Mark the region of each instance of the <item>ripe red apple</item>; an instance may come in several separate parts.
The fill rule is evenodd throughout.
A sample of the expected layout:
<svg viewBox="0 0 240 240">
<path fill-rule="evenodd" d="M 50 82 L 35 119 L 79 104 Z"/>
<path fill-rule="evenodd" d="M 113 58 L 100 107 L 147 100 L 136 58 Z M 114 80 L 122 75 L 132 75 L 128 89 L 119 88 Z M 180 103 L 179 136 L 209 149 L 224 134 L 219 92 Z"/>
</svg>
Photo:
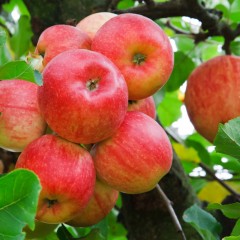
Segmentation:
<svg viewBox="0 0 240 240">
<path fill-rule="evenodd" d="M 93 162 L 90 153 L 80 146 L 53 135 L 45 135 L 31 142 L 19 156 L 16 164 L 16 168 L 23 168 L 31 170 L 39 177 L 42 188 L 39 198 L 36 219 L 46 223 L 60 223 L 65 222 L 73 218 L 77 212 L 81 211 L 88 203 L 93 194 L 96 176 Z"/>
<path fill-rule="evenodd" d="M 87 33 L 90 38 L 93 39 L 93 38 L 102 25 L 112 18 L 118 15 L 113 13 L 107 12 L 98 12 L 90 15 L 89 15 L 81 20 L 76 26 L 78 28 L 82 30 Z"/>
<path fill-rule="evenodd" d="M 170 169 L 172 161 L 172 150 L 170 142 L 165 132 L 157 122 L 145 114 L 137 111 L 127 113 L 124 121 L 114 135 L 107 139 L 99 143 L 95 144 L 91 150 L 98 178 L 113 188 L 121 192 L 133 194 L 146 192 L 154 188 L 158 182 Z"/>
<path fill-rule="evenodd" d="M 69 225 L 76 227 L 85 227 L 93 225 L 99 222 L 107 216 L 116 203 L 118 196 L 119 192 L 98 180 L 97 179 L 93 196 L 86 207 L 81 211 L 80 211 L 78 215 L 68 222 L 66 223 Z"/>
<path fill-rule="evenodd" d="M 35 54 L 38 54 L 43 55 L 43 67 L 45 67 L 50 61 L 52 59 L 60 53 L 61 53 L 67 50 L 76 49 L 90 49 L 91 45 L 91 40 L 85 32 L 73 26 L 61 24 L 57 25 L 55 25 L 48 28 L 43 31 L 40 36 L 35 50 Z"/>
<path fill-rule="evenodd" d="M 87 144 L 98 142 L 110 136 L 119 127 L 123 120 L 127 110 L 128 101 L 127 96 L 127 87 L 123 77 L 119 71 L 111 61 L 101 54 L 88 50 L 71 50 L 60 54 L 56 57 L 48 64 L 43 73 L 43 85 L 39 91 L 39 102 L 40 108 L 47 122 L 52 130 L 67 140 L 78 143 Z"/>
<path fill-rule="evenodd" d="M 144 113 L 154 119 L 156 118 L 156 108 L 153 96 L 150 96 L 150 97 L 140 100 L 129 100 L 128 103 L 128 111 L 139 111 Z"/>
<path fill-rule="evenodd" d="M 240 115 L 240 104 L 239 99 L 240 85 L 240 81 L 239 77 L 240 73 L 240 58 L 233 56 L 218 56 L 203 63 L 194 70 L 189 77 L 187 83 L 187 87 L 185 95 L 185 104 L 190 119 L 196 130 L 203 136 L 211 142 L 213 142 L 217 132 L 219 123 L 224 123 Z"/>
<path fill-rule="evenodd" d="M 137 100 L 149 97 L 163 86 L 169 78 L 173 68 L 173 51 L 169 39 L 161 28 L 154 22 L 150 19 L 140 15 L 130 13 L 126 13 L 117 16 L 109 20 L 99 29 L 92 41 L 92 50 L 103 54 L 113 61 L 122 73 L 128 85 L 129 97 L 130 100 Z"/>
<path fill-rule="evenodd" d="M 0 81 L 0 147 L 10 151 L 21 152 L 25 147 L 25 146 L 37 138 L 44 134 L 46 128 L 46 124 L 40 112 L 38 103 L 37 96 L 38 85 L 33 83 L 22 80 L 15 79 L 13 80 L 8 80 Z"/>
</svg>

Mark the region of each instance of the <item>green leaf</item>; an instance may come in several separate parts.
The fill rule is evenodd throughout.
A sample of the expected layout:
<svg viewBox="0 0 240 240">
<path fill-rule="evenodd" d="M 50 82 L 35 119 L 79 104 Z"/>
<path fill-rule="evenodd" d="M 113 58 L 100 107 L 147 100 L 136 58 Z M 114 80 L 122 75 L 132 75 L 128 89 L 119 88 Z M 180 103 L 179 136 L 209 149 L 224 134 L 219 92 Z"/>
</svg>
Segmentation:
<svg viewBox="0 0 240 240">
<path fill-rule="evenodd" d="M 239 130 L 240 122 L 240 117 L 233 119 L 228 122 L 224 124 L 219 124 L 218 132 L 214 141 L 214 143 L 216 146 L 216 152 L 224 153 L 228 155 L 232 156 L 238 159 L 240 159 L 240 134 Z"/>
<path fill-rule="evenodd" d="M 234 1 L 231 6 L 230 16 L 230 20 L 231 20 L 235 22 L 239 22 L 240 20 L 240 0 L 234 0 Z"/>
<path fill-rule="evenodd" d="M 73 240 L 74 238 L 68 230 L 67 228 L 63 223 L 57 230 L 57 235 L 59 239 L 60 240 Z"/>
<path fill-rule="evenodd" d="M 188 223 L 192 225 L 194 227 L 204 240 L 215 240 L 219 239 L 219 234 L 221 230 L 221 226 L 213 216 L 199 207 L 195 204 L 189 208 L 184 212 L 183 216 L 183 220 Z"/>
<path fill-rule="evenodd" d="M 127 231 L 121 223 L 119 223 L 117 219 L 119 212 L 113 209 L 107 217 L 109 230 L 108 233 L 108 240 L 127 240 L 126 234 L 127 236 Z"/>
<path fill-rule="evenodd" d="M 31 43 L 31 38 L 33 34 L 31 28 L 30 16 L 22 15 L 18 21 L 16 25 L 15 33 L 14 34 L 12 38 L 10 38 L 10 45 L 15 54 L 15 59 L 19 59 L 22 56 L 27 53 L 30 47 Z"/>
<path fill-rule="evenodd" d="M 104 240 L 108 239 L 106 238 L 102 235 L 100 230 L 96 228 L 94 229 L 92 229 L 90 233 L 86 236 L 85 237 L 77 238 L 80 240 Z"/>
<path fill-rule="evenodd" d="M 179 51 L 174 53 L 174 68 L 172 73 L 168 81 L 165 86 L 166 90 L 169 91 L 174 91 L 178 89 L 187 79 L 189 75 L 195 67 L 195 65 L 191 58 L 182 52 Z"/>
<path fill-rule="evenodd" d="M 209 152 L 207 150 L 200 142 L 189 139 L 186 140 L 186 144 L 188 147 L 192 147 L 197 151 L 199 158 L 200 156 L 201 161 L 205 163 L 206 164 L 210 164 L 211 160 L 211 158 Z"/>
<path fill-rule="evenodd" d="M 229 237 L 225 237 L 221 240 L 239 240 L 239 236 L 230 236 Z"/>
<path fill-rule="evenodd" d="M 231 235 L 234 236 L 238 236 L 239 238 L 240 234 L 240 219 L 238 219 L 232 231 Z"/>
<path fill-rule="evenodd" d="M 15 79 L 19 79 L 26 80 L 31 82 L 35 82 L 35 79 L 34 72 L 31 66 L 29 65 L 24 61 L 13 61 L 7 63 L 1 67 L 0 68 L 0 80 Z"/>
<path fill-rule="evenodd" d="M 30 14 L 26 6 L 23 1 L 24 0 L 10 0 L 10 2 L 5 4 L 3 4 L 3 8 L 6 12 L 10 13 L 15 9 L 13 8 L 17 8 L 18 11 L 20 15 L 25 15 L 30 17 Z"/>
<path fill-rule="evenodd" d="M 178 92 L 166 92 L 162 102 L 158 105 L 157 110 L 158 115 L 161 123 L 165 126 L 169 126 L 181 116 L 181 109 L 182 103 L 178 98 Z"/>
<path fill-rule="evenodd" d="M 18 169 L 11 172 L 7 174 L 0 178 L 0 239 L 9 240 L 23 240 L 25 235 L 22 231 L 24 226 L 29 225 L 30 229 L 34 230 L 34 221 L 37 208 L 38 198 L 41 188 L 38 177 L 33 172 L 26 170 L 22 169 Z"/>
<path fill-rule="evenodd" d="M 123 0 L 119 1 L 119 2 L 117 6 L 118 9 L 127 9 L 134 6 L 134 1 L 132 0 Z"/>
<path fill-rule="evenodd" d="M 6 40 L 7 36 L 6 38 L 6 34 L 5 30 L 4 30 L 0 28 L 0 46 L 1 48 L 4 44 L 5 46 Z"/>
<path fill-rule="evenodd" d="M 221 210 L 224 215 L 229 218 L 236 219 L 240 218 L 240 203 L 238 202 L 235 203 L 222 205 L 222 204 L 215 203 L 209 204 L 207 208 L 210 210 Z"/>
<path fill-rule="evenodd" d="M 240 41 L 233 41 L 232 43 L 231 41 L 230 48 L 231 52 L 235 55 L 240 56 Z"/>
</svg>

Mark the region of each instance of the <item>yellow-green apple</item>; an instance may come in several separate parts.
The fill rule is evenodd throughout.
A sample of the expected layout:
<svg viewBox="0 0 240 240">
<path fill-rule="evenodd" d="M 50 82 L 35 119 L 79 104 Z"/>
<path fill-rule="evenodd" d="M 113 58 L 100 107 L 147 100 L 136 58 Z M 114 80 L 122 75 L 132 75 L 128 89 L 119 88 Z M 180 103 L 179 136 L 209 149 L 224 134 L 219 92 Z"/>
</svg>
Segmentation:
<svg viewBox="0 0 240 240">
<path fill-rule="evenodd" d="M 156 108 L 153 96 L 151 96 L 149 97 L 144 99 L 138 100 L 129 100 L 128 103 L 128 111 L 138 111 L 142 112 L 151 117 L 154 119 L 156 118 Z"/>
<path fill-rule="evenodd" d="M 23 168 L 31 170 L 38 176 L 42 187 L 39 198 L 36 216 L 36 220 L 48 223 L 61 223 L 70 220 L 75 216 L 77 212 L 81 211 L 88 203 L 93 194 L 95 183 L 96 175 L 92 158 L 89 152 L 80 146 L 54 135 L 44 135 L 29 144 L 20 155 L 16 164 L 16 168 Z"/>
<path fill-rule="evenodd" d="M 188 79 L 185 97 L 185 104 L 190 119 L 196 130 L 203 136 L 211 142 L 213 142 L 217 132 L 219 123 L 224 123 L 236 117 L 240 116 L 240 104 L 239 100 L 240 86 L 240 81 L 239 77 L 240 73 L 240 58 L 235 56 L 218 56 L 211 59 L 198 66 L 191 74 Z"/>
<path fill-rule="evenodd" d="M 50 61 L 52 59 L 60 53 L 61 53 L 67 50 L 76 49 L 90 49 L 91 45 L 91 40 L 85 32 L 73 26 L 61 24 L 57 25 L 54 25 L 44 30 L 41 34 L 38 40 L 38 42 L 35 50 L 35 54 L 39 54 L 43 56 L 42 62 L 44 68 Z"/>
<path fill-rule="evenodd" d="M 39 90 L 39 105 L 44 117 L 52 130 L 67 140 L 78 143 L 87 144 L 98 142 L 112 135 L 121 124 L 126 114 L 128 102 L 127 89 L 126 83 L 121 73 L 111 61 L 101 54 L 88 50 L 79 49 L 77 50 L 71 50 L 61 53 L 48 64 L 43 73 L 43 85 Z"/>
<path fill-rule="evenodd" d="M 35 226 L 34 230 L 31 230 L 28 226 L 24 227 L 23 232 L 27 233 L 26 234 L 25 239 L 30 239 L 43 238 L 45 237 L 55 230 L 58 225 L 59 224 L 48 224 L 35 220 Z"/>
<path fill-rule="evenodd" d="M 99 179 L 118 191 L 130 194 L 134 194 L 146 192 L 154 188 L 158 182 L 170 169 L 172 161 L 172 148 L 169 140 L 165 132 L 159 124 L 154 119 L 141 112 L 133 111 L 127 113 L 123 122 L 117 131 L 109 138 L 94 145 L 91 151 L 97 173 Z"/>
<path fill-rule="evenodd" d="M 98 180 L 97 179 L 96 183 L 93 197 L 91 199 L 88 204 L 83 210 L 78 213 L 78 215 L 68 222 L 66 223 L 69 225 L 76 227 L 85 227 L 90 226 L 96 224 L 106 217 L 114 206 L 115 205 L 118 198 L 119 192 Z"/>
<path fill-rule="evenodd" d="M 92 50 L 103 54 L 113 61 L 122 73 L 128 85 L 129 97 L 130 100 L 137 100 L 149 97 L 163 86 L 169 78 L 173 68 L 173 51 L 169 39 L 162 29 L 154 22 L 150 19 L 140 15 L 129 13 L 122 14 L 110 19 L 99 29 L 92 41 Z"/>
<path fill-rule="evenodd" d="M 98 12 L 90 15 L 89 15 L 81 20 L 76 26 L 78 28 L 82 30 L 87 33 L 90 38 L 93 39 L 93 38 L 102 25 L 112 18 L 118 15 L 113 13 L 107 12 Z"/>
<path fill-rule="evenodd" d="M 38 85 L 27 81 L 16 79 L 8 80 L 0 81 L 0 147 L 5 149 L 9 151 L 21 152 L 25 147 L 30 142 L 44 134 L 46 127 L 46 123 L 41 114 L 39 108 L 37 95 L 38 89 Z"/>
</svg>

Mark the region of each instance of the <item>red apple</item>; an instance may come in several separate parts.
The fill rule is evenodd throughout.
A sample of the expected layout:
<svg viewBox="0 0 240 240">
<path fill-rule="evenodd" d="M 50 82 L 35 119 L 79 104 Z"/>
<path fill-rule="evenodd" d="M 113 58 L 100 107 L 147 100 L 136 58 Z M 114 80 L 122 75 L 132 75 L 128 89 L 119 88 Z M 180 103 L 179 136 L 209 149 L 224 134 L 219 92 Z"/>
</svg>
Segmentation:
<svg viewBox="0 0 240 240">
<path fill-rule="evenodd" d="M 154 22 L 150 19 L 140 15 L 128 13 L 116 16 L 105 23 L 96 34 L 92 42 L 92 50 L 103 54 L 113 61 L 122 73 L 128 85 L 129 97 L 130 100 L 137 100 L 149 97 L 163 86 L 169 78 L 173 68 L 173 51 L 169 39 L 161 28 Z"/>
<path fill-rule="evenodd" d="M 66 223 L 69 225 L 76 227 L 85 227 L 93 225 L 99 222 L 105 217 L 107 216 L 116 203 L 118 196 L 119 192 L 98 180 L 96 182 L 94 194 L 90 201 L 89 202 L 86 208 L 85 208 L 74 218 L 68 222 Z"/>
<path fill-rule="evenodd" d="M 87 144 L 98 142 L 112 135 L 115 130 L 119 127 L 123 120 L 127 110 L 128 101 L 127 96 L 127 87 L 123 77 L 119 71 L 111 61 L 101 54 L 87 50 L 75 50 L 67 51 L 59 55 L 52 60 L 45 69 L 43 73 L 43 85 L 39 91 L 39 100 L 40 108 L 47 122 L 52 130 L 67 140 L 78 143 Z"/>
<path fill-rule="evenodd" d="M 44 134 L 46 128 L 46 124 L 40 112 L 38 104 L 37 95 L 38 85 L 33 83 L 22 80 L 15 79 L 13 80 L 8 80 L 0 81 L 0 147 L 10 151 L 21 152 L 25 147 L 25 146 L 37 138 Z"/>
<path fill-rule="evenodd" d="M 211 142 L 213 142 L 217 132 L 219 123 L 224 123 L 240 115 L 240 104 L 239 100 L 240 84 L 239 76 L 240 74 L 240 58 L 233 56 L 218 56 L 203 63 L 194 70 L 189 77 L 187 83 L 187 87 L 185 95 L 185 104 L 190 119 L 196 130 L 203 136 Z"/>
<path fill-rule="evenodd" d="M 127 113 L 124 121 L 114 135 L 108 139 L 94 145 L 91 151 L 97 173 L 98 178 L 113 188 L 123 193 L 133 194 L 146 192 L 154 188 L 158 182 L 170 169 L 172 161 L 172 149 L 168 138 L 165 132 L 157 122 L 145 114 L 140 112 L 133 111 Z"/>
<path fill-rule="evenodd" d="M 113 13 L 107 12 L 96 12 L 98 13 L 94 13 L 82 19 L 76 26 L 78 28 L 82 30 L 87 33 L 90 38 L 93 39 L 93 38 L 102 25 L 112 18 L 118 15 Z"/>
<path fill-rule="evenodd" d="M 90 49 L 91 45 L 91 40 L 85 32 L 73 26 L 61 24 L 57 25 L 55 25 L 48 28 L 43 31 L 40 36 L 35 50 L 35 54 L 38 54 L 43 55 L 43 66 L 45 67 L 50 61 L 52 59 L 60 53 L 61 53 L 67 50 L 76 49 Z"/>
<path fill-rule="evenodd" d="M 156 108 L 153 96 L 150 96 L 150 97 L 140 100 L 129 100 L 128 103 L 128 111 L 139 111 L 144 113 L 154 119 L 156 118 Z"/>
<path fill-rule="evenodd" d="M 77 212 L 81 211 L 88 203 L 93 194 L 95 182 L 95 171 L 93 162 L 90 153 L 80 146 L 53 135 L 45 135 L 31 142 L 19 156 L 16 164 L 16 168 L 23 168 L 31 170 L 39 177 L 42 188 L 39 198 L 36 216 L 37 220 L 47 223 L 60 223 L 65 222 L 73 218 Z"/>
</svg>

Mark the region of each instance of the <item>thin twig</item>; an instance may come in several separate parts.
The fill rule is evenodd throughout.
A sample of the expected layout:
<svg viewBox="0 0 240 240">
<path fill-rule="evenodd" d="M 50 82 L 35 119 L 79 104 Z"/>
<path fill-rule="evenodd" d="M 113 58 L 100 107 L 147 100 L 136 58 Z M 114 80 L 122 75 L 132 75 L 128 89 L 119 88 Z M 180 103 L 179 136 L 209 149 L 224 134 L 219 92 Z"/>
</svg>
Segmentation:
<svg viewBox="0 0 240 240">
<path fill-rule="evenodd" d="M 171 202 L 166 195 L 159 185 L 158 183 L 156 186 L 156 187 L 167 208 L 171 217 L 177 232 L 180 236 L 182 240 L 186 240 L 186 237 L 183 231 L 182 227 L 174 210 L 172 206 Z"/>
<path fill-rule="evenodd" d="M 220 184 L 229 192 L 235 197 L 237 201 L 240 201 L 240 194 L 239 194 L 234 190 L 227 184 L 216 176 L 214 172 L 207 166 L 203 163 L 201 163 L 203 162 L 199 163 L 199 166 L 203 168 L 206 172 L 209 175 L 214 179 Z"/>
</svg>

